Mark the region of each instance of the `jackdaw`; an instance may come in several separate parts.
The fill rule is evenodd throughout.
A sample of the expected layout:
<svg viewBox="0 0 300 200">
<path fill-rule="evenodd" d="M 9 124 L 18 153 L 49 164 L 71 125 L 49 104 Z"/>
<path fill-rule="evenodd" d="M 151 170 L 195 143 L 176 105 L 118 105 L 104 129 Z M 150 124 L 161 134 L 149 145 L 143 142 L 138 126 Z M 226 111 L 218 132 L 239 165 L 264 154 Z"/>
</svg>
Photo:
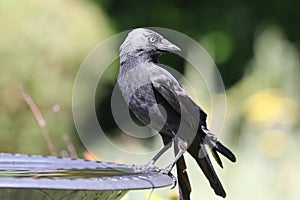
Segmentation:
<svg viewBox="0 0 300 200">
<path fill-rule="evenodd" d="M 188 95 L 177 80 L 159 63 L 158 58 L 162 53 L 180 51 L 180 48 L 170 42 L 162 36 L 152 30 L 143 28 L 137 28 L 130 32 L 120 47 L 120 68 L 118 76 L 118 85 L 129 109 L 133 114 L 142 124 L 146 125 L 159 132 L 165 145 L 145 167 L 151 167 L 160 156 L 174 144 L 174 149 L 176 156 L 174 160 L 163 172 L 169 174 L 174 165 L 177 165 L 177 175 L 179 185 L 180 199 L 188 200 L 190 195 L 191 189 L 186 169 L 186 164 L 183 155 L 186 151 L 194 158 L 207 178 L 215 193 L 225 198 L 226 194 L 215 172 L 207 152 L 207 146 L 211 151 L 211 153 L 219 165 L 223 167 L 218 152 L 233 162 L 237 161 L 234 155 L 229 149 L 222 145 L 212 133 L 208 129 L 206 123 L 206 114 Z"/>
</svg>

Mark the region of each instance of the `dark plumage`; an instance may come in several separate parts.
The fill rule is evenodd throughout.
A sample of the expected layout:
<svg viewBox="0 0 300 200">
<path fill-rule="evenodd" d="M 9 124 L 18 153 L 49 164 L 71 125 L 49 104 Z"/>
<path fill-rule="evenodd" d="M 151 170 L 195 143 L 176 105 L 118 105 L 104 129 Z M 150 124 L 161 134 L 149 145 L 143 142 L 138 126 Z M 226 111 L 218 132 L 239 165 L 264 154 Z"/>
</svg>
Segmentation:
<svg viewBox="0 0 300 200">
<path fill-rule="evenodd" d="M 120 60 L 121 64 L 118 79 L 118 84 L 126 103 L 133 114 L 144 124 L 158 131 L 162 137 L 165 148 L 158 153 L 149 164 L 153 164 L 170 146 L 171 142 L 175 142 L 174 148 L 176 156 L 174 162 L 169 165 L 165 172 L 168 173 L 176 162 L 177 166 L 178 179 L 181 199 L 188 200 L 191 190 L 189 180 L 186 171 L 186 166 L 183 155 L 185 151 L 189 152 L 199 165 L 217 195 L 225 197 L 226 194 L 214 170 L 208 155 L 206 146 L 210 147 L 213 156 L 221 167 L 223 167 L 218 153 L 220 153 L 235 163 L 236 159 L 232 152 L 220 143 L 217 139 L 208 129 L 206 123 L 206 115 L 202 109 L 195 103 L 190 98 L 175 78 L 167 71 L 161 67 L 157 59 L 164 52 L 180 51 L 180 49 L 157 33 L 148 29 L 139 28 L 130 32 L 120 48 Z"/>
</svg>

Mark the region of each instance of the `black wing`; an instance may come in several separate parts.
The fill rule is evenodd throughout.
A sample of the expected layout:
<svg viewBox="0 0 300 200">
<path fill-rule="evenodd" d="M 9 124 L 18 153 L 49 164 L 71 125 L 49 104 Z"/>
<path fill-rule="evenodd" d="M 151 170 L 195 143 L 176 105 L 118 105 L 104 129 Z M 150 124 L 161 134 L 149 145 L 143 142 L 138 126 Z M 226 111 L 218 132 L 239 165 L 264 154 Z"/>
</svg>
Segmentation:
<svg viewBox="0 0 300 200">
<path fill-rule="evenodd" d="M 184 132 L 183 138 L 191 141 L 188 151 L 193 157 L 196 161 L 209 181 L 211 186 L 214 190 L 217 195 L 224 197 L 226 196 L 226 194 L 219 179 L 218 178 L 216 173 L 213 168 L 213 167 L 206 150 L 205 143 L 212 147 L 212 153 L 218 164 L 222 167 L 221 161 L 217 153 L 217 151 L 221 153 L 234 162 L 235 158 L 231 151 L 222 145 L 213 134 L 208 131 L 206 124 L 206 119 L 207 115 L 205 113 L 194 101 L 190 99 L 180 85 L 171 75 L 165 74 L 158 74 L 160 75 L 151 77 L 151 80 L 154 92 L 158 92 L 178 114 L 180 114 L 184 121 L 192 127 L 197 129 L 195 134 L 188 133 Z M 194 113 L 200 113 L 198 115 Z M 208 140 L 206 141 L 206 137 Z"/>
<path fill-rule="evenodd" d="M 206 128 L 206 120 L 207 116 L 205 112 L 188 96 L 186 92 L 177 81 L 171 74 L 166 74 L 162 73 L 156 76 L 151 76 L 151 81 L 154 92 L 159 93 L 168 103 L 181 117 L 183 121 L 188 127 L 189 125 L 191 130 L 197 132 L 197 130 L 203 126 Z M 197 115 L 191 113 L 200 113 Z"/>
</svg>

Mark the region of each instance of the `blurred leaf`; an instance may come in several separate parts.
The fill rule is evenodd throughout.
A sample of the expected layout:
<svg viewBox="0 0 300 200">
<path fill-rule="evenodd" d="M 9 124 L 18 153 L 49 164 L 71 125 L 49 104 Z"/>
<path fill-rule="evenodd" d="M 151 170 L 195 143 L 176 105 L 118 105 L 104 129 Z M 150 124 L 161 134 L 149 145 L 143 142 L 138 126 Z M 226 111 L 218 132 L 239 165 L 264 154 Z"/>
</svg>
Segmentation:
<svg viewBox="0 0 300 200">
<path fill-rule="evenodd" d="M 39 106 L 46 119 L 50 133 L 58 148 L 62 148 L 64 144 L 62 141 L 62 134 L 66 132 L 71 132 L 74 137 L 73 130 L 71 108 L 71 97 L 73 84 L 77 70 L 86 55 L 93 47 L 112 33 L 105 16 L 100 9 L 85 1 L 73 0 L 75 1 L 62 1 L 58 0 L 48 1 L 30 0 L 25 2 L 18 0 L 2 0 L 0 3 L 0 21 L 1 25 L 0 30 L 0 58 L 1 62 L 0 85 L 0 89 L 2 93 L 0 97 L 0 110 L 1 144 L 0 151 L 20 152 L 25 153 L 45 154 L 47 150 L 38 126 L 30 110 L 26 104 L 18 98 L 18 85 L 23 84 L 25 88 Z M 53 105 L 59 105 L 60 109 L 59 112 L 52 112 Z"/>
</svg>

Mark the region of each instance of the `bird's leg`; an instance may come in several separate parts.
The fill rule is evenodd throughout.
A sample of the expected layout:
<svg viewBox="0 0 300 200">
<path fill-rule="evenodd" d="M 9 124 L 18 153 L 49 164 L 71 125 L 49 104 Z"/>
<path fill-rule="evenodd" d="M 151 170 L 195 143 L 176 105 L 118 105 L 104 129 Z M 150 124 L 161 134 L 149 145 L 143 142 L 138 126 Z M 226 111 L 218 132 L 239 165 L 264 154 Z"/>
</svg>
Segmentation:
<svg viewBox="0 0 300 200">
<path fill-rule="evenodd" d="M 172 145 L 172 142 L 174 141 L 169 142 L 167 145 L 166 145 L 152 158 L 147 164 L 147 166 L 151 166 L 160 158 L 162 154 L 166 152 Z"/>
<path fill-rule="evenodd" d="M 161 154 L 165 153 L 172 145 L 173 140 L 171 141 L 160 150 L 149 162 L 141 167 L 138 167 L 134 170 L 137 172 L 144 172 L 148 170 L 153 170 L 158 169 L 158 168 L 154 166 L 154 163 L 163 155 Z"/>
<path fill-rule="evenodd" d="M 162 171 L 163 174 L 169 174 L 170 172 L 171 171 L 178 160 L 186 151 L 188 147 L 188 145 L 187 141 L 182 139 L 178 137 L 176 137 L 175 140 L 177 139 L 178 140 L 177 144 L 179 151 L 176 156 L 172 163 L 171 163 L 163 170 Z"/>
</svg>

